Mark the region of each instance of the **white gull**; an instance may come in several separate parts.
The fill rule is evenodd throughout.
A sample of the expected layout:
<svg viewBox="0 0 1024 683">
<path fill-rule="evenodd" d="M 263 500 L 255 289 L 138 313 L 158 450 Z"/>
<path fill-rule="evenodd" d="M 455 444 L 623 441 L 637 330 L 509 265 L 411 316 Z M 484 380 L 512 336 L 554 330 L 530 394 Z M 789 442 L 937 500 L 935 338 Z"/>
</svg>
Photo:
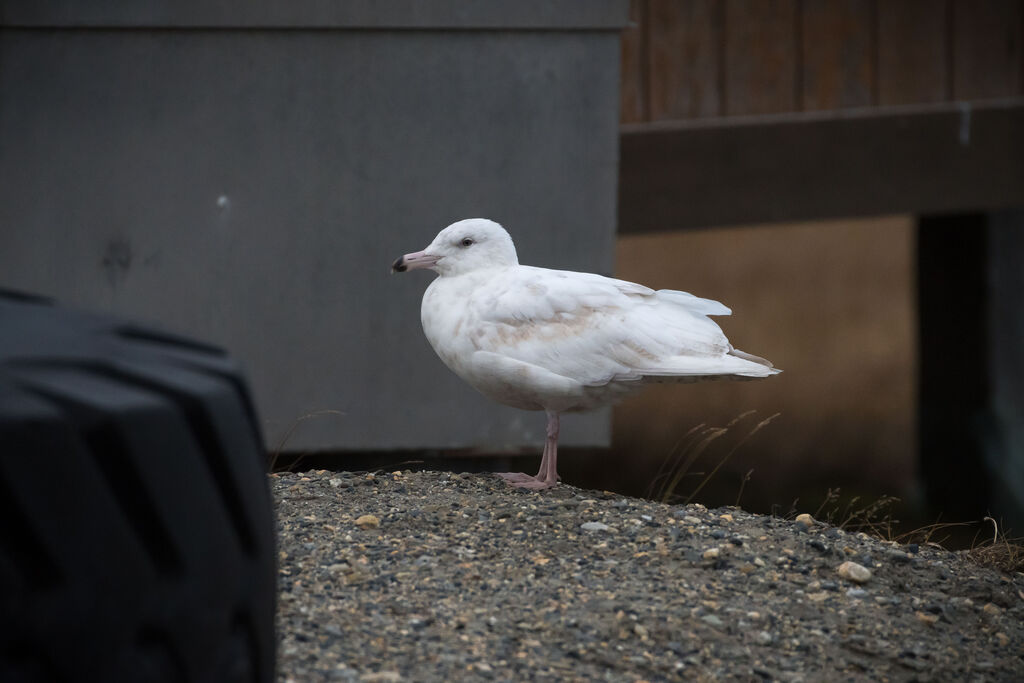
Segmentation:
<svg viewBox="0 0 1024 683">
<path fill-rule="evenodd" d="M 610 405 L 649 382 L 689 382 L 708 379 L 756 379 L 779 373 L 769 361 L 735 349 L 710 316 L 732 313 L 724 304 L 679 291 L 659 290 L 594 274 L 520 266 L 512 239 L 501 225 L 486 219 L 465 219 L 446 227 L 425 250 L 407 254 L 394 261 L 393 272 L 430 268 L 439 275 L 428 287 L 422 299 L 421 322 L 428 341 L 448 368 L 483 394 L 500 403 L 526 410 L 545 410 L 548 419 L 546 440 L 539 474 L 502 473 L 512 485 L 534 489 L 549 488 L 557 483 L 556 463 L 560 413 Z"/>
</svg>

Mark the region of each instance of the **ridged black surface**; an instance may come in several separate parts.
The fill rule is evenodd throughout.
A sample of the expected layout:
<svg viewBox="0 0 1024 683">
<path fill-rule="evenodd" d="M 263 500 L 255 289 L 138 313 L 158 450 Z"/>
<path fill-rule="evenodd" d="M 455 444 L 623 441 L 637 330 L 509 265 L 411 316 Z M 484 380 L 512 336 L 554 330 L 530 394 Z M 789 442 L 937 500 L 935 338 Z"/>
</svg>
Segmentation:
<svg viewBox="0 0 1024 683">
<path fill-rule="evenodd" d="M 0 682 L 121 681 L 270 682 L 274 675 L 275 560 L 271 509 L 264 474 L 265 457 L 254 410 L 244 379 L 230 357 L 220 349 L 111 318 L 63 309 L 31 296 L 0 292 Z"/>
</svg>

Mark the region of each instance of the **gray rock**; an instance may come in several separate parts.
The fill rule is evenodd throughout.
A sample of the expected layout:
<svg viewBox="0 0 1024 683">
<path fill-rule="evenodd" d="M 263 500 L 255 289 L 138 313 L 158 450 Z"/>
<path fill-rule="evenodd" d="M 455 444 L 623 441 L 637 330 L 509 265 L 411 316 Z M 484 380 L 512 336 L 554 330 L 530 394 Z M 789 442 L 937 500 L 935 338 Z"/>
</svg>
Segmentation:
<svg viewBox="0 0 1024 683">
<path fill-rule="evenodd" d="M 721 628 L 724 626 L 724 622 L 717 615 L 711 614 L 701 616 L 701 620 L 710 625 L 717 628 Z"/>
</svg>

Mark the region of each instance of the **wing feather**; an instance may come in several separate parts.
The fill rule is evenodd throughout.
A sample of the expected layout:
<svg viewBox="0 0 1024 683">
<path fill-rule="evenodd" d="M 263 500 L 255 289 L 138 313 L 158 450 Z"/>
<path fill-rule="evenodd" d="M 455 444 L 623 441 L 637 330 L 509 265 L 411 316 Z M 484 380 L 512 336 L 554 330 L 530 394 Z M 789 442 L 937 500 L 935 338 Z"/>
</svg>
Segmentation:
<svg viewBox="0 0 1024 683">
<path fill-rule="evenodd" d="M 578 381 L 585 386 L 598 386 L 613 381 L 641 380 L 646 377 L 663 378 L 757 373 L 762 377 L 765 367 L 736 355 L 721 329 L 708 315 L 728 315 L 731 311 L 721 303 L 673 290 L 656 291 L 643 286 L 598 275 L 520 266 L 490 285 L 475 292 L 472 304 L 480 331 L 474 340 L 477 350 L 502 355 Z"/>
</svg>

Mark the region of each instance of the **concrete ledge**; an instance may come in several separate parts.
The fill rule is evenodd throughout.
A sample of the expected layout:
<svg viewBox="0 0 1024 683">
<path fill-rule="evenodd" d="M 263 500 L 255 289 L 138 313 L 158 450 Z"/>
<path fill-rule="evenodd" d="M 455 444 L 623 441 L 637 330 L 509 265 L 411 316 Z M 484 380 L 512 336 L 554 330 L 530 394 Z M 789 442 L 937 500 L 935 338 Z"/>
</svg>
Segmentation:
<svg viewBox="0 0 1024 683">
<path fill-rule="evenodd" d="M 567 30 L 619 30 L 628 23 L 628 0 L 622 0 L 458 0 L 354 0 L 343 2 L 332 0 L 222 0 L 218 2 L 199 0 L 153 0 L 149 2 L 129 2 L 117 0 L 98 0 L 86 3 L 69 0 L 41 0 L 30 2 L 12 2 L 0 0 L 0 26 L 35 28 L 260 28 L 356 29 Z"/>
</svg>

